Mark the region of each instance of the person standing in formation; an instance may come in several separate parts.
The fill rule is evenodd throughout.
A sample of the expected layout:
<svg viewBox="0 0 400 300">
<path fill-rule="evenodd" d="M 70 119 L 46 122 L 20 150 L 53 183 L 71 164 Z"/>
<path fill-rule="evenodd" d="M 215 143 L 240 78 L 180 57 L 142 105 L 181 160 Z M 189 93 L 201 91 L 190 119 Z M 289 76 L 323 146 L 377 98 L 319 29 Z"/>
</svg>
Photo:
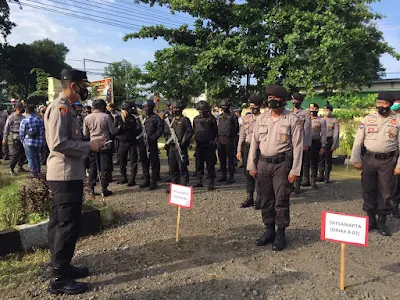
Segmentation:
<svg viewBox="0 0 400 300">
<path fill-rule="evenodd" d="M 116 108 L 116 105 L 113 103 L 108 103 L 107 106 L 107 112 L 109 113 L 115 123 L 115 118 L 121 114 Z M 115 153 L 117 158 L 117 160 L 115 163 L 115 165 L 119 165 L 118 151 L 119 149 L 118 141 L 115 137 L 112 148 L 112 153 Z M 114 168 L 113 169 L 114 162 L 111 167 L 111 175 Z M 111 177 L 112 179 L 112 176 Z"/>
<path fill-rule="evenodd" d="M 165 126 L 165 131 L 171 131 L 171 128 L 173 129 L 177 138 L 177 141 L 172 140 L 172 131 L 170 135 L 171 137 L 171 142 L 169 144 L 169 167 L 171 175 L 171 182 L 176 184 L 189 185 L 189 172 L 187 167 L 189 163 L 188 152 L 188 148 L 190 145 L 191 138 L 193 137 L 193 129 L 190 120 L 182 114 L 184 107 L 183 101 L 174 101 L 172 104 L 173 113 L 174 117 L 171 124 L 171 127 Z M 178 148 L 178 147 L 180 147 L 180 154 Z"/>
<path fill-rule="evenodd" d="M 163 117 L 163 121 L 166 122 L 166 118 L 171 124 L 174 117 L 172 107 L 172 102 L 168 105 L 168 109 L 164 111 Z M 166 154 L 168 163 L 168 167 L 170 164 L 169 150 L 170 146 L 166 144 L 165 145 L 164 149 L 166 150 Z M 168 141 L 171 136 L 170 132 L 167 127 L 167 130 L 164 130 L 164 136 L 166 141 Z M 169 183 L 172 179 L 172 176 L 170 168 L 168 168 L 168 177 L 165 182 Z"/>
<path fill-rule="evenodd" d="M 320 154 L 323 154 L 325 151 L 327 141 L 326 130 L 326 123 L 324 119 L 318 116 L 319 109 L 319 105 L 313 102 L 310 106 L 311 123 L 312 131 L 312 140 L 311 147 L 309 150 L 309 159 L 305 162 L 303 170 L 303 182 L 300 184 L 303 186 L 310 186 L 314 189 L 318 189 L 316 182 L 317 182 L 318 166 Z M 311 168 L 311 185 L 310 182 L 310 166 Z"/>
<path fill-rule="evenodd" d="M 25 172 L 23 165 L 26 158 L 24 148 L 20 138 L 19 130 L 21 121 L 24 119 L 23 113 L 25 113 L 25 106 L 21 103 L 17 103 L 15 106 L 15 112 L 10 115 L 7 120 L 5 126 L 3 136 L 3 145 L 7 144 L 9 133 L 12 133 L 13 144 L 12 148 L 13 150 L 12 157 L 10 165 L 10 175 L 15 175 L 14 169 L 18 163 L 19 168 L 19 172 Z"/>
<path fill-rule="evenodd" d="M 326 123 L 327 137 L 327 142 L 325 152 L 321 154 L 319 164 L 319 172 L 318 181 L 328 183 L 330 182 L 330 174 L 332 170 L 332 157 L 333 153 L 339 146 L 339 123 L 337 119 L 332 116 L 333 108 L 328 102 L 324 107 L 324 119 Z"/>
<path fill-rule="evenodd" d="M 4 105 L 0 105 L 0 139 L 3 140 L 3 135 L 5 127 L 6 122 L 8 117 L 8 114 L 6 110 Z M 8 146 L 8 143 L 7 144 L 0 147 L 0 159 L 8 160 L 9 159 L 8 148 L 6 150 L 6 146 Z"/>
<path fill-rule="evenodd" d="M 246 190 L 247 196 L 246 200 L 242 203 L 241 207 L 246 208 L 254 205 L 255 209 L 261 209 L 261 197 L 258 182 L 258 178 L 251 176 L 247 168 L 247 164 L 250 147 L 251 140 L 257 118 L 261 115 L 261 107 L 263 103 L 263 99 L 259 96 L 255 95 L 251 95 L 249 99 L 250 104 L 251 114 L 246 115 L 243 119 L 243 122 L 241 127 L 240 132 L 239 140 L 237 148 L 237 160 L 243 160 L 245 177 L 246 177 Z M 257 199 L 254 203 L 254 193 L 255 189 L 257 193 Z M 244 152 L 242 153 L 242 148 L 241 146 L 244 141 Z"/>
<path fill-rule="evenodd" d="M 85 292 L 87 288 L 86 283 L 79 283 L 74 280 L 90 275 L 87 267 L 79 268 L 71 265 L 71 260 L 74 254 L 77 239 L 79 234 L 83 195 L 83 184 L 85 173 L 82 158 L 91 151 L 98 153 L 105 142 L 104 138 L 95 139 L 89 142 L 83 141 L 78 119 L 72 104 L 78 101 L 86 101 L 88 94 L 86 72 L 64 69 L 61 73 L 62 92 L 49 106 L 44 116 L 45 132 L 50 152 L 47 165 L 47 179 L 53 195 L 52 206 L 48 228 L 48 237 L 51 256 L 52 276 L 49 286 L 49 292 L 53 294 L 77 294 Z"/>
<path fill-rule="evenodd" d="M 386 225 L 387 215 L 392 212 L 392 207 L 391 202 L 393 190 L 393 175 L 400 175 L 400 158 L 398 155 L 400 140 L 400 117 L 389 109 L 394 102 L 392 93 L 387 92 L 379 92 L 376 102 L 377 112 L 367 115 L 362 122 L 358 130 L 352 149 L 351 161 L 356 169 L 361 171 L 362 193 L 364 202 L 363 209 L 367 214 L 369 219 L 369 230 L 378 229 L 379 234 L 390 237 L 391 233 Z"/>
<path fill-rule="evenodd" d="M 34 105 L 28 105 L 26 111 L 27 117 L 22 120 L 20 126 L 19 132 L 21 143 L 22 143 L 28 160 L 29 166 L 31 173 L 32 178 L 39 177 L 41 168 L 40 157 L 40 151 L 43 145 L 44 135 L 45 135 L 44 128 L 44 123 L 42 119 L 36 114 Z"/>
<path fill-rule="evenodd" d="M 271 243 L 273 251 L 282 251 L 286 246 L 286 242 L 285 229 L 289 226 L 290 222 L 289 200 L 293 183 L 300 177 L 303 151 L 303 121 L 291 112 L 285 109 L 286 101 L 289 95 L 285 88 L 277 85 L 271 85 L 266 88 L 269 110 L 258 117 L 254 126 L 247 163 L 247 169 L 254 178 L 258 177 L 261 196 L 261 209 L 263 222 L 266 226 L 266 230 L 262 237 L 256 240 L 256 245 L 261 246 Z"/>
<path fill-rule="evenodd" d="M 158 140 L 164 131 L 164 122 L 158 115 L 154 113 L 154 109 L 155 105 L 153 100 L 148 100 L 144 103 L 143 108 L 146 114 L 144 121 L 143 131 L 145 130 L 147 137 L 147 146 L 143 139 L 140 140 L 140 154 L 142 162 L 142 166 L 144 179 L 144 183 L 139 188 L 144 188 L 149 187 L 150 190 L 154 190 L 158 188 L 157 182 L 160 178 L 160 162 L 158 148 Z M 150 165 L 152 173 L 150 178 Z"/>
<path fill-rule="evenodd" d="M 304 95 L 298 93 L 292 94 L 292 103 L 293 107 L 292 112 L 300 118 L 303 122 L 304 135 L 303 150 L 302 168 L 299 179 L 294 182 L 294 194 L 300 194 L 300 182 L 302 177 L 304 173 L 309 174 L 309 160 L 310 162 L 309 152 L 312 142 L 312 133 L 311 120 L 307 110 L 303 110 L 301 106 L 304 100 Z"/>
<path fill-rule="evenodd" d="M 400 201 L 400 176 L 395 174 L 394 179 L 394 187 L 392 195 L 393 201 L 393 217 L 399 219 L 400 217 L 399 207 Z M 391 110 L 397 114 L 399 117 L 400 115 L 400 92 L 393 92 L 392 94 L 394 102 L 395 103 L 391 106 Z"/>
<path fill-rule="evenodd" d="M 115 126 L 117 129 L 116 138 L 118 146 L 118 159 L 120 166 L 120 170 L 122 177 L 117 183 L 120 184 L 124 184 L 128 183 L 128 187 L 129 186 L 136 186 L 136 177 L 138 168 L 137 164 L 138 158 L 138 150 L 137 143 L 138 145 L 137 137 L 139 133 L 137 126 L 137 122 L 138 122 L 133 114 L 133 112 L 135 105 L 134 103 L 127 101 L 122 102 L 121 110 L 122 108 L 121 114 L 115 117 Z M 131 176 L 129 182 L 128 181 L 127 172 L 128 154 L 129 154 L 131 170 Z"/>
<path fill-rule="evenodd" d="M 208 103 L 201 99 L 196 105 L 199 115 L 194 118 L 193 123 L 194 137 L 196 144 L 196 150 L 195 154 L 196 162 L 196 171 L 197 181 L 195 187 L 203 187 L 204 163 L 206 163 L 207 171 L 207 176 L 209 180 L 208 187 L 210 191 L 214 190 L 214 182 L 216 176 L 215 165 L 217 161 L 216 152 L 216 141 L 218 134 L 218 126 L 215 117 L 210 113 Z"/>
<path fill-rule="evenodd" d="M 115 127 L 111 116 L 105 113 L 106 107 L 106 102 L 101 99 L 93 100 L 93 113 L 85 117 L 83 124 L 83 136 L 92 141 L 100 138 L 111 142 L 111 136 L 116 134 L 117 130 Z M 99 172 L 100 174 L 100 181 L 103 196 L 106 197 L 112 194 L 108 189 L 110 174 L 109 175 L 112 154 L 111 149 L 112 145 L 109 143 L 101 149 L 100 153 L 95 151 L 90 153 L 89 184 L 89 192 L 91 197 L 94 197 L 94 190 Z"/>
<path fill-rule="evenodd" d="M 223 114 L 219 116 L 218 129 L 218 156 L 220 163 L 220 167 L 222 175 L 218 180 L 218 182 L 227 182 L 228 185 L 234 183 L 235 162 L 234 151 L 234 139 L 236 138 L 239 131 L 239 126 L 238 119 L 235 114 L 232 113 L 230 109 L 231 105 L 229 99 L 225 99 L 221 101 L 221 106 L 223 110 Z M 227 171 L 229 171 L 229 178 L 227 178 Z"/>
</svg>

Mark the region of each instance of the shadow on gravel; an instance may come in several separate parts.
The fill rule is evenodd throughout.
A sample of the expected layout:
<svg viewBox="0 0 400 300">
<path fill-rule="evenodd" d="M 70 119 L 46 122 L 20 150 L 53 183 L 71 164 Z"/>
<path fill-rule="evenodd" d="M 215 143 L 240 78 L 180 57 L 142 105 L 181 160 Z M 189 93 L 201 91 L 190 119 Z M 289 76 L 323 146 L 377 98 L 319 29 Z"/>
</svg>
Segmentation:
<svg viewBox="0 0 400 300">
<path fill-rule="evenodd" d="M 256 296 L 260 299 L 265 299 L 272 289 L 273 290 L 280 289 L 283 285 L 295 283 L 306 278 L 306 273 L 294 272 L 280 275 L 276 275 L 270 278 L 264 279 L 254 282 L 235 280 L 218 280 L 218 279 L 201 282 L 187 283 L 182 285 L 148 291 L 144 292 L 140 292 L 122 295 L 111 299 L 118 299 L 127 300 L 136 299 L 140 300 L 157 299 L 188 299 L 192 300 L 217 299 L 223 299 L 236 300 L 248 298 L 251 299 Z"/>
<path fill-rule="evenodd" d="M 94 256 L 87 256 L 76 260 L 77 265 L 89 265 L 95 273 L 104 273 L 103 269 L 110 273 L 116 273 L 115 277 L 111 279 L 95 283 L 94 286 L 100 286 L 130 282 L 143 278 L 152 277 L 163 274 L 169 274 L 187 269 L 216 264 L 227 261 L 255 255 L 266 251 L 275 254 L 271 249 L 271 244 L 264 247 L 258 247 L 254 245 L 254 240 L 263 233 L 259 226 L 246 226 L 233 228 L 223 236 L 189 236 L 184 238 L 177 244 L 173 238 L 157 241 L 138 247 L 116 249 Z M 288 251 L 314 243 L 319 240 L 319 231 L 311 229 L 287 229 L 288 247 Z"/>
</svg>

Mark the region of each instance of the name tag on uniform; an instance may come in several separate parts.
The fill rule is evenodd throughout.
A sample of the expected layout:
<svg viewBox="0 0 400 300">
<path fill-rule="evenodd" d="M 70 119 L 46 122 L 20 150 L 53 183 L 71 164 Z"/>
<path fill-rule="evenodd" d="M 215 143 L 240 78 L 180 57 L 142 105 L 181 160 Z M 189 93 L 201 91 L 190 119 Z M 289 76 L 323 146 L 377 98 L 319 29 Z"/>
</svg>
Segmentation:
<svg viewBox="0 0 400 300">
<path fill-rule="evenodd" d="M 376 127 L 368 127 L 368 131 L 367 129 L 368 133 L 377 133 L 378 132 L 378 128 Z"/>
</svg>

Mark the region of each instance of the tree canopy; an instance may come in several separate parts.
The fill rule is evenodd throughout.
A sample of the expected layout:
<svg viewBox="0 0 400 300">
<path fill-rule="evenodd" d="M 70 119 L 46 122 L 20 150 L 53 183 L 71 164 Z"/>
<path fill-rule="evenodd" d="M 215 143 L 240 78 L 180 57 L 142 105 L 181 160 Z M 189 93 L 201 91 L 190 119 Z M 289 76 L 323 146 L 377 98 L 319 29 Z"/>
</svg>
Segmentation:
<svg viewBox="0 0 400 300">
<path fill-rule="evenodd" d="M 377 29 L 376 21 L 383 17 L 372 11 L 368 5 L 374 0 L 282 0 L 270 1 L 250 0 L 238 2 L 231 0 L 136 0 L 148 4 L 166 6 L 173 12 L 186 12 L 194 18 L 194 28 L 190 28 L 186 25 L 172 29 L 162 25 L 143 27 L 139 32 L 126 35 L 124 39 L 164 38 L 169 44 L 171 48 L 159 51 L 155 58 L 160 70 L 168 67 L 176 70 L 169 73 L 178 77 L 183 62 L 192 72 L 185 81 L 203 80 L 211 90 L 215 82 L 220 84 L 222 79 L 227 79 L 231 89 L 239 98 L 248 95 L 252 90 L 261 91 L 266 84 L 275 83 L 281 84 L 293 91 L 303 87 L 311 94 L 315 83 L 323 85 L 327 91 L 356 89 L 365 84 L 369 84 L 384 72 L 379 60 L 382 54 L 388 53 L 400 60 L 399 55 L 384 41 L 382 32 Z M 159 60 L 161 53 L 176 53 L 184 49 L 187 54 L 184 61 L 175 59 Z M 153 79 L 161 86 L 164 82 L 163 73 L 154 73 Z M 185 90 L 184 82 L 176 82 L 180 86 L 175 85 L 167 88 L 173 90 Z M 246 88 L 236 84 L 246 77 Z M 145 68 L 154 66 L 149 62 Z M 256 85 L 251 86 L 252 80 Z"/>
</svg>

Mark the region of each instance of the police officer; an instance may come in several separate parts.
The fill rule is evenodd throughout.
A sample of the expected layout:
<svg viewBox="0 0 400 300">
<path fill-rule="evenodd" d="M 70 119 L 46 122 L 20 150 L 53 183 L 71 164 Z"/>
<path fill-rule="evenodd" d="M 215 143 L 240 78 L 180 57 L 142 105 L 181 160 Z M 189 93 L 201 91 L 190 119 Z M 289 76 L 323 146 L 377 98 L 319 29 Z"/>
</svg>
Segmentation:
<svg viewBox="0 0 400 300">
<path fill-rule="evenodd" d="M 10 115 L 7 120 L 4 128 L 3 139 L 3 145 L 7 144 L 9 133 L 12 133 L 13 142 L 12 146 L 13 150 L 12 157 L 10 164 L 10 175 L 15 175 L 14 168 L 18 163 L 19 168 L 19 172 L 26 172 L 23 167 L 26 158 L 25 153 L 22 142 L 21 142 L 19 134 L 20 124 L 24 116 L 25 109 L 22 103 L 17 103 L 15 106 L 15 112 Z"/>
<path fill-rule="evenodd" d="M 143 106 L 146 116 L 144 120 L 144 128 L 142 128 L 146 131 L 147 139 L 147 146 L 143 138 L 139 144 L 141 149 L 140 154 L 142 162 L 142 166 L 144 179 L 144 183 L 139 188 L 144 188 L 149 187 L 150 190 L 153 190 L 157 188 L 157 181 L 160 176 L 160 162 L 158 148 L 158 140 L 164 131 L 164 123 L 158 115 L 154 113 L 154 109 L 155 105 L 153 100 L 147 100 Z M 150 165 L 152 170 L 151 181 L 150 180 Z"/>
<path fill-rule="evenodd" d="M 111 196 L 112 192 L 107 189 L 109 184 L 110 172 L 112 152 L 111 151 L 112 145 L 110 137 L 118 132 L 110 115 L 105 113 L 106 107 L 106 102 L 101 99 L 93 100 L 93 113 L 84 118 L 83 129 L 83 135 L 91 140 L 95 140 L 100 138 L 110 142 L 102 149 L 100 153 L 92 152 L 90 156 L 89 183 L 90 195 L 94 198 L 94 189 L 97 180 L 98 172 L 100 172 L 100 177 L 103 197 Z"/>
<path fill-rule="evenodd" d="M 87 82 L 86 72 L 64 69 L 61 73 L 62 92 L 49 106 L 44 117 L 46 137 L 50 152 L 48 160 L 47 179 L 53 194 L 52 208 L 48 228 L 48 236 L 51 255 L 52 277 L 49 287 L 49 293 L 55 293 L 76 294 L 84 292 L 87 288 L 86 283 L 78 283 L 74 279 L 87 276 L 89 272 L 87 268 L 78 268 L 71 265 L 71 260 L 73 256 L 80 228 L 80 223 L 83 194 L 83 183 L 85 172 L 82 157 L 86 155 L 91 151 L 99 151 L 104 144 L 104 138 L 95 139 L 88 142 L 82 140 L 82 135 L 79 126 L 79 122 L 72 105 L 75 101 L 83 101 L 87 99 L 88 94 L 86 82 Z"/>
<path fill-rule="evenodd" d="M 301 108 L 301 106 L 304 100 L 304 95 L 298 93 L 292 94 L 292 101 L 293 107 L 292 112 L 296 115 L 303 121 L 304 135 L 303 150 L 302 169 L 300 177 L 294 184 L 294 193 L 299 195 L 300 189 L 300 182 L 303 175 L 303 169 L 309 169 L 309 148 L 311 147 L 312 141 L 311 120 L 309 115 L 307 111 Z M 306 170 L 306 174 L 310 172 Z"/>
<path fill-rule="evenodd" d="M 190 144 L 190 141 L 193 136 L 193 129 L 190 120 L 182 114 L 184 108 L 184 103 L 181 101 L 174 101 L 172 104 L 172 108 L 174 116 L 171 124 L 171 128 L 166 125 L 165 127 L 165 131 L 171 131 L 172 127 L 178 140 L 177 143 L 171 138 L 171 142 L 166 144 L 169 144 L 169 167 L 171 175 L 171 182 L 178 184 L 188 185 L 189 181 L 189 173 L 187 167 L 189 163 L 188 156 L 188 148 Z M 179 148 L 180 146 L 180 154 L 179 152 Z M 171 136 L 172 138 L 172 131 Z"/>
<path fill-rule="evenodd" d="M 320 155 L 319 168 L 319 172 L 318 181 L 328 183 L 330 182 L 330 173 L 332 169 L 332 155 L 335 150 L 339 147 L 339 123 L 337 119 L 332 116 L 333 108 L 328 102 L 324 107 L 324 115 L 323 119 L 324 119 L 326 123 L 327 137 L 327 142 L 325 152 Z"/>
<path fill-rule="evenodd" d="M 301 184 L 303 186 L 310 186 L 314 189 L 318 189 L 316 182 L 317 182 L 318 166 L 320 154 L 323 154 L 325 151 L 327 141 L 326 130 L 326 124 L 325 119 L 318 117 L 319 105 L 315 103 L 310 103 L 310 109 L 312 133 L 312 141 L 311 146 L 309 150 L 309 160 L 305 161 L 303 169 L 303 180 Z M 310 182 L 310 166 L 311 168 L 311 185 Z"/>
<path fill-rule="evenodd" d="M 392 195 L 393 201 L 393 217 L 396 218 L 400 218 L 399 206 L 400 202 L 400 176 L 396 175 L 395 177 L 394 175 L 394 186 Z M 400 116 L 400 92 L 392 92 L 392 96 L 394 100 L 394 104 L 392 105 L 391 110 L 395 112 L 396 114 Z"/>
<path fill-rule="evenodd" d="M 172 108 L 172 103 L 171 103 L 168 105 L 168 109 L 164 111 L 163 118 L 164 122 L 165 122 L 167 118 L 171 124 L 174 117 L 174 116 Z M 164 130 L 164 135 L 166 142 L 171 136 L 170 131 L 168 130 Z M 166 144 L 165 145 L 164 149 L 165 148 L 168 161 L 168 167 L 169 165 L 169 150 L 170 146 Z M 171 182 L 172 178 L 172 176 L 170 168 L 169 167 L 168 176 L 168 177 L 165 182 Z"/>
<path fill-rule="evenodd" d="M 218 182 L 225 182 L 226 180 L 228 184 L 234 183 L 235 162 L 234 151 L 235 153 L 234 145 L 234 141 L 239 131 L 239 126 L 238 119 L 235 114 L 231 112 L 230 107 L 231 105 L 229 99 L 225 99 L 221 101 L 221 106 L 224 113 L 219 117 L 218 128 L 218 157 L 220 162 L 220 166 L 222 175 L 218 180 Z M 228 164 L 229 177 L 227 181 L 227 164 L 227 162 Z"/>
<path fill-rule="evenodd" d="M 5 109 L 4 105 L 0 105 L 0 139 L 3 140 L 3 135 L 6 122 L 7 121 L 8 115 L 7 111 Z M 0 147 L 0 159 L 3 159 L 8 160 L 8 149 L 4 149 L 7 148 L 4 146 L 2 147 Z M 7 143 L 6 145 L 8 145 Z"/>
<path fill-rule="evenodd" d="M 138 155 L 137 138 L 138 132 L 137 125 L 137 121 L 133 113 L 133 108 L 136 104 L 126 101 L 122 103 L 121 109 L 122 109 L 121 115 L 115 116 L 115 126 L 119 128 L 116 137 L 118 141 L 118 159 L 120 163 L 120 168 L 122 179 L 117 182 L 119 184 L 123 184 L 128 183 L 128 186 L 136 186 L 137 164 Z M 128 152 L 129 154 L 131 169 L 131 175 L 129 183 L 127 177 L 127 170 Z"/>
<path fill-rule="evenodd" d="M 292 184 L 296 181 L 300 174 L 302 161 L 303 147 L 303 121 L 294 114 L 284 108 L 288 94 L 285 88 L 277 85 L 269 85 L 266 90 L 268 97 L 269 110 L 257 118 L 252 137 L 247 164 L 247 169 L 253 177 L 258 177 L 262 201 L 261 205 L 262 217 L 264 223 L 266 227 L 266 231 L 262 237 L 256 241 L 256 245 L 262 246 L 273 242 L 272 249 L 278 252 L 286 247 L 285 229 L 290 224 L 289 199 L 292 188 Z M 258 148 L 260 153 L 257 161 L 257 154 Z M 277 225 L 277 231 L 274 230 Z"/>
<path fill-rule="evenodd" d="M 251 138 L 257 118 L 261 115 L 261 107 L 263 103 L 263 99 L 259 96 L 255 95 L 251 95 L 249 99 L 250 104 L 251 114 L 246 115 L 243 119 L 242 126 L 241 125 L 239 140 L 237 148 L 237 159 L 239 160 L 243 159 L 245 178 L 246 176 L 246 190 L 247 196 L 246 200 L 242 204 L 242 208 L 246 208 L 255 205 L 256 210 L 261 208 L 261 197 L 258 184 L 258 179 L 250 175 L 247 169 L 247 164 L 248 156 L 250 148 Z M 257 192 L 257 200 L 254 204 L 254 193 L 255 189 Z M 244 150 L 242 156 L 242 148 L 241 146 L 244 141 Z"/>
<path fill-rule="evenodd" d="M 358 170 L 362 170 L 361 175 L 363 199 L 363 209 L 367 214 L 369 218 L 369 230 L 377 229 L 380 234 L 384 236 L 392 235 L 386 225 L 386 221 L 387 215 L 391 213 L 392 208 L 391 204 L 392 192 L 393 175 L 400 175 L 400 158 L 395 159 L 399 150 L 400 136 L 399 132 L 400 128 L 400 119 L 397 114 L 391 111 L 390 108 L 393 103 L 393 97 L 391 93 L 387 92 L 379 92 L 376 102 L 376 106 L 377 112 L 370 114 L 365 117 L 358 130 L 353 146 L 351 158 L 354 167 Z"/>
<path fill-rule="evenodd" d="M 218 135 L 218 126 L 215 117 L 211 115 L 207 101 L 201 100 L 196 105 L 199 115 L 194 118 L 193 122 L 194 138 L 196 142 L 196 150 L 195 154 L 196 162 L 196 171 L 197 181 L 195 187 L 203 187 L 204 165 L 206 162 L 208 179 L 209 179 L 208 190 L 214 190 L 214 181 L 216 176 L 215 165 L 217 160 L 216 153 L 216 139 Z"/>
</svg>

